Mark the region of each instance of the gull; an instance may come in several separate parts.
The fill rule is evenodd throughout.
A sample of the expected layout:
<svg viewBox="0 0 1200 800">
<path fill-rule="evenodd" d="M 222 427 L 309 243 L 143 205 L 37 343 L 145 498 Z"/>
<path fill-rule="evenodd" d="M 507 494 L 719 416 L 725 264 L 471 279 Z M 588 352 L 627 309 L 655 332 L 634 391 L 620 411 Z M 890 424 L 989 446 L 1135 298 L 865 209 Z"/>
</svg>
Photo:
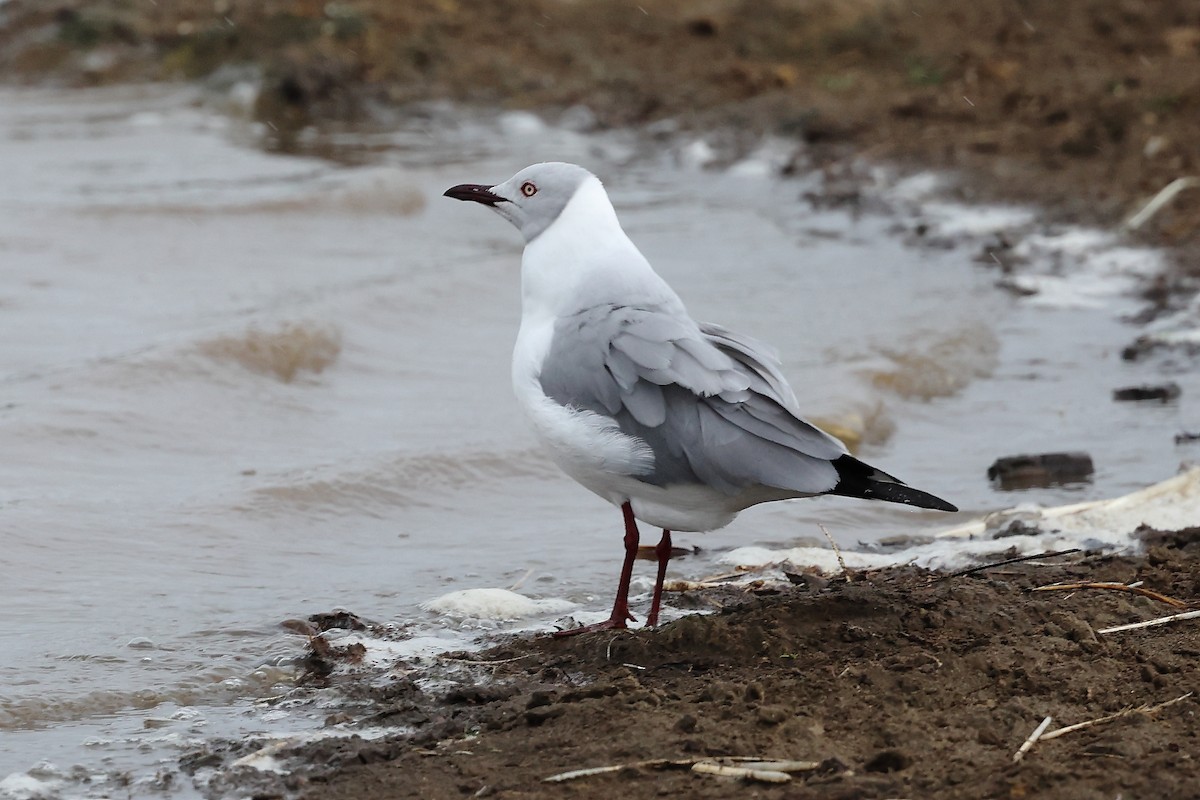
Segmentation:
<svg viewBox="0 0 1200 800">
<path fill-rule="evenodd" d="M 693 321 L 681 300 L 625 234 L 600 179 L 584 168 L 567 162 L 533 164 L 499 185 L 461 184 L 446 190 L 445 196 L 488 206 L 517 227 L 525 241 L 521 265 L 522 316 L 512 361 L 513 389 L 537 436 L 557 465 L 570 477 L 623 511 L 625 555 L 611 616 L 603 622 L 562 631 L 558 635 L 627 627 L 629 585 L 640 536 L 637 519 L 663 529 L 655 553 L 658 571 L 646 626 L 657 626 L 665 571 L 672 552 L 671 531 L 704 532 L 727 526 L 742 510 L 759 503 L 828 494 L 885 501 L 953 512 L 957 508 L 851 456 L 842 442 L 799 417 L 797 401 L 774 352 L 758 341 L 715 324 Z"/>
</svg>

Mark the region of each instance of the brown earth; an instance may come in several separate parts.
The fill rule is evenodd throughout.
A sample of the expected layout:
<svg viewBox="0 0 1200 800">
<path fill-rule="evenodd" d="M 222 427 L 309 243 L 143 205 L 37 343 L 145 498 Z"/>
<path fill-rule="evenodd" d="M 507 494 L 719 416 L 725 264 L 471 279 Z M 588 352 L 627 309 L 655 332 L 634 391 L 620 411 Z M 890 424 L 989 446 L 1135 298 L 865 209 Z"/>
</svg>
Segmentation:
<svg viewBox="0 0 1200 800">
<path fill-rule="evenodd" d="M 1200 689 L 1200 620 L 1189 620 L 1142 630 L 1102 634 L 1097 629 L 1180 612 L 1160 599 L 1100 588 L 1034 593 L 1031 588 L 1055 582 L 1144 581 L 1142 588 L 1184 601 L 1200 599 L 1200 527 L 1168 534 L 1146 531 L 1148 555 L 1137 558 L 1084 554 L 1000 566 L 969 575 L 943 576 L 907 566 L 828 581 L 813 576 L 772 594 L 684 595 L 691 604 L 720 603 L 716 614 L 688 616 L 654 631 L 608 632 L 565 639 L 518 639 L 487 652 L 446 656 L 438 668 L 406 671 L 382 685 L 352 677 L 333 680 L 347 700 L 330 722 L 386 724 L 414 731 L 381 740 L 330 740 L 278 753 L 297 769 L 289 778 L 236 772 L 216 787 L 264 797 L 295 793 L 304 798 L 625 797 L 892 798 L 1196 798 L 1200 793 L 1200 706 L 1195 695 L 1155 711 L 1139 711 L 1035 744 L 1019 764 L 1013 756 L 1046 715 L 1054 718 L 1049 730 L 1166 702 Z M 696 774 L 689 764 L 722 755 L 818 762 L 783 785 Z M 612 765 L 619 771 L 551 784 L 544 779 L 562 772 Z M 313 654 L 314 677 L 339 655 L 322 643 Z M 432 676 L 441 688 L 423 692 L 417 679 Z M 210 763 L 211 752 L 194 755 L 193 766 Z"/>
<path fill-rule="evenodd" d="M 1045 715 L 1058 727 L 1173 699 L 1197 688 L 1200 621 L 1107 635 L 1095 629 L 1173 612 L 1158 600 L 1112 591 L 1030 593 L 1031 587 L 1061 580 L 1144 580 L 1146 587 L 1190 602 L 1200 598 L 1200 531 L 1156 541 L 1145 557 L 1074 556 L 1063 567 L 1021 563 L 952 579 L 907 568 L 805 583 L 772 595 L 681 596 L 675 602 L 724 603 L 718 614 L 685 618 L 658 631 L 517 640 L 490 652 L 445 660 L 432 673 L 451 688 L 424 692 L 418 671 L 380 686 L 352 678 L 333 681 L 347 701 L 330 722 L 388 723 L 410 731 L 384 740 L 326 742 L 289 751 L 298 771 L 287 777 L 235 771 L 214 786 L 241 795 L 322 798 L 629 796 L 851 798 L 1200 797 L 1200 725 L 1194 696 L 1151 714 L 1140 712 L 1036 744 L 1019 765 L 1012 756 Z M 880 0 L 489 0 L 251 1 L 12 0 L 0 7 L 0 76 L 10 81 L 93 85 L 131 80 L 220 79 L 230 65 L 251 68 L 264 84 L 255 113 L 276 131 L 267 145 L 287 149 L 302 125 L 375 124 L 409 102 L 434 98 L 547 112 L 586 104 L 601 126 L 636 125 L 670 117 L 691 128 L 792 135 L 828 164 L 850 155 L 962 170 L 964 197 L 1038 201 L 1049 217 L 1115 226 L 1171 180 L 1200 173 L 1200 3 L 1181 0 L 1000 0 L 992 3 Z M 785 784 L 747 783 L 695 774 L 683 766 L 629 766 L 614 773 L 546 785 L 546 776 L 578 768 L 728 755 L 820 761 Z M 1135 236 L 1173 247 L 1180 268 L 1165 279 L 1158 299 L 1182 296 L 1200 274 L 1200 188 L 1180 195 Z M 217 765 L 258 745 L 247 741 L 185 757 L 185 770 Z M 312 660 L 316 680 L 331 659 L 357 655 L 319 647 Z"/>
</svg>

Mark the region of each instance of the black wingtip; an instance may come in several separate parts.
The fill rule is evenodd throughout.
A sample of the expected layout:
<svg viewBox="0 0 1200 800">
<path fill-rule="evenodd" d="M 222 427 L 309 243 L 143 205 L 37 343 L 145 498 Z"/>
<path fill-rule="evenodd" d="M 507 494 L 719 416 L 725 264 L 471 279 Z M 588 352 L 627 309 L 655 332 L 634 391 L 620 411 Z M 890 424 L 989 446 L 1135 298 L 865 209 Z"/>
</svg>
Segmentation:
<svg viewBox="0 0 1200 800">
<path fill-rule="evenodd" d="M 843 455 L 832 462 L 838 472 L 839 481 L 830 494 L 904 504 L 927 509 L 949 512 L 955 512 L 959 510 L 956 506 L 932 494 L 913 488 L 849 455 Z"/>
</svg>

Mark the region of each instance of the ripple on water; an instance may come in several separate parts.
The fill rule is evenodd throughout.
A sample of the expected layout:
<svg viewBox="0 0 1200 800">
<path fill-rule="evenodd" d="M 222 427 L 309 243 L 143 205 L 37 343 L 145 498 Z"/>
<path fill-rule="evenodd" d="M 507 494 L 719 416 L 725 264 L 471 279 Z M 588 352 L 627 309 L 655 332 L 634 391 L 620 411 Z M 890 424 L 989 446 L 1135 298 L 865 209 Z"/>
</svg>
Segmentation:
<svg viewBox="0 0 1200 800">
<path fill-rule="evenodd" d="M 216 360 L 234 362 L 254 372 L 275 377 L 286 383 L 292 382 L 299 373 L 308 372 L 318 374 L 333 364 L 341 353 L 342 339 L 340 330 L 334 326 L 310 322 L 289 322 L 272 331 L 251 327 L 242 334 L 221 336 L 199 343 L 198 350 L 202 354 Z"/>
<path fill-rule="evenodd" d="M 334 476 L 308 479 L 299 476 L 294 480 L 254 489 L 248 503 L 239 507 L 244 511 L 269 514 L 302 511 L 314 512 L 353 509 L 361 513 L 376 509 L 381 513 L 395 513 L 396 508 L 431 505 L 430 497 L 438 492 L 453 492 L 464 489 L 475 489 L 505 480 L 558 476 L 557 470 L 539 449 L 530 449 L 496 452 L 430 453 L 400 456 L 365 470 L 350 470 Z"/>
<path fill-rule="evenodd" d="M 278 691 L 281 684 L 289 687 L 297 675 L 296 669 L 286 665 L 261 665 L 248 672 L 232 666 L 199 670 L 190 677 L 172 684 L 129 690 L 98 690 L 72 696 L 61 694 L 20 697 L 0 697 L 0 731 L 14 731 L 34 729 L 56 723 L 72 722 L 132 711 L 143 711 L 167 704 L 185 707 L 230 704 L 242 699 L 267 696 Z"/>
<path fill-rule="evenodd" d="M 900 347 L 880 346 L 876 350 L 890 362 L 887 366 L 867 370 L 866 376 L 875 387 L 893 392 L 906 399 L 927 400 L 955 395 L 975 380 L 989 376 L 998 365 L 999 341 L 991 327 L 973 326 L 912 337 Z"/>
</svg>

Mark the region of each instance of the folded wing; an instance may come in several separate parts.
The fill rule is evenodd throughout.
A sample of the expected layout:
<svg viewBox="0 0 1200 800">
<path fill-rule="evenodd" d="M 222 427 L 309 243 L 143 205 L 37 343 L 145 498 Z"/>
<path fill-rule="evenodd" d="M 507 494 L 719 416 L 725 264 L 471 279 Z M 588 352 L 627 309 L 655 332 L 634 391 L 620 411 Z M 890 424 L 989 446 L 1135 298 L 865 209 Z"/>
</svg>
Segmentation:
<svg viewBox="0 0 1200 800">
<path fill-rule="evenodd" d="M 752 488 L 773 490 L 780 496 L 819 494 L 834 490 L 840 477 L 832 462 L 846 454 L 843 444 L 795 415 L 795 399 L 772 353 L 757 342 L 714 325 L 701 326 L 664 308 L 602 304 L 559 320 L 539 379 L 545 394 L 564 406 L 591 411 L 612 418 L 623 432 L 643 439 L 655 455 L 653 467 L 636 477 L 654 485 L 702 483 L 733 496 Z"/>
</svg>

